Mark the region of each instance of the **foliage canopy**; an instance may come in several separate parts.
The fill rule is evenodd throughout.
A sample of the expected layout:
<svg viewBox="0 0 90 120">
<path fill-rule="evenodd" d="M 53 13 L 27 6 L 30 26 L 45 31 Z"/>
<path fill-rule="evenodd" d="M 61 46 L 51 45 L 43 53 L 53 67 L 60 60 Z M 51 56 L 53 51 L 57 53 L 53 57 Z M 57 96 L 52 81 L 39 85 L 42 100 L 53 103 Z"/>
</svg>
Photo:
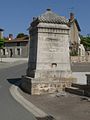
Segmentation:
<svg viewBox="0 0 90 120">
<path fill-rule="evenodd" d="M 29 36 L 23 33 L 20 33 L 15 37 L 18 38 L 26 37 Z"/>
<path fill-rule="evenodd" d="M 5 40 L 1 38 L 0 39 L 0 47 L 1 49 L 4 45 Z"/>
<path fill-rule="evenodd" d="M 81 44 L 83 44 L 85 48 L 86 49 L 90 48 L 90 36 L 84 36 L 86 37 L 80 36 L 81 40 Z"/>
</svg>

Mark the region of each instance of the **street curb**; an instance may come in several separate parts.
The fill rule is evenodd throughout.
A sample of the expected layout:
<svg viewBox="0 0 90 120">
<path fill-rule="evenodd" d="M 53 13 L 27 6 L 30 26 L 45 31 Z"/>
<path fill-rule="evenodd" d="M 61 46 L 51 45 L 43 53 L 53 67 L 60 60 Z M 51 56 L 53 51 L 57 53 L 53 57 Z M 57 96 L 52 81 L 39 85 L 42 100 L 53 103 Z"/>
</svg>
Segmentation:
<svg viewBox="0 0 90 120">
<path fill-rule="evenodd" d="M 9 63 L 13 63 L 23 61 L 24 62 L 28 62 L 28 58 L 2 58 L 2 62 Z"/>
<path fill-rule="evenodd" d="M 17 88 L 19 88 L 17 86 L 13 85 L 10 87 L 10 92 L 14 99 L 18 102 L 25 108 L 30 112 L 36 117 L 39 118 L 37 117 L 42 118 L 49 116 L 47 115 L 49 114 L 47 114 L 33 104 L 24 98 L 20 93 Z"/>
</svg>

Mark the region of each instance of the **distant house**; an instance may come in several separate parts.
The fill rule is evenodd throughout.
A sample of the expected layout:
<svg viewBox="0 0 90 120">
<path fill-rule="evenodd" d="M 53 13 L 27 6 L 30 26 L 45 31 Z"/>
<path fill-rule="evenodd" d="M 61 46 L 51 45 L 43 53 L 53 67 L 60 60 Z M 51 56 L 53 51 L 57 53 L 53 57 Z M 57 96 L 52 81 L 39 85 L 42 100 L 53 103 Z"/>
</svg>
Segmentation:
<svg viewBox="0 0 90 120">
<path fill-rule="evenodd" d="M 19 58 L 23 58 L 28 57 L 28 52 L 29 38 L 27 37 L 25 37 L 13 39 L 12 35 L 10 34 L 9 38 L 5 41 L 3 49 L 2 48 L 1 53 L 2 57 L 8 58 L 6 57 Z"/>
<path fill-rule="evenodd" d="M 79 39 L 78 38 L 79 34 L 81 30 L 78 22 L 77 19 L 74 18 L 74 14 L 72 13 L 70 13 L 69 25 L 70 29 L 70 37 L 72 45 L 74 43 L 80 43 Z"/>
<path fill-rule="evenodd" d="M 78 22 L 77 19 L 74 18 L 74 14 L 72 13 L 70 13 L 70 18 L 68 24 L 68 25 L 70 28 L 70 48 L 73 53 L 77 53 L 78 52 L 78 48 L 80 43 L 80 39 L 79 34 L 81 30 Z"/>
<path fill-rule="evenodd" d="M 69 32 L 70 36 L 70 54 L 72 57 L 71 56 L 72 60 L 73 62 L 73 60 L 79 62 L 77 61 L 81 62 L 86 60 L 86 52 L 84 47 L 83 44 L 79 43 L 81 42 L 80 36 L 80 32 L 81 30 L 78 22 L 77 19 L 76 20 L 73 13 L 70 13 L 70 18 L 68 24 L 68 25 L 70 28 L 70 34 Z M 74 57 L 72 56 L 76 56 L 76 58 Z"/>
<path fill-rule="evenodd" d="M 28 57 L 29 50 L 28 45 L 29 47 L 29 38 L 27 37 L 13 39 L 13 38 L 12 34 L 10 34 L 8 39 L 6 41 L 4 45 L 4 48 L 2 49 L 0 55 L 1 53 L 2 57 L 11 57 L 15 58 L 22 57 Z M 81 30 L 78 22 L 77 19 L 74 18 L 74 14 L 72 13 L 70 13 L 70 18 L 68 22 L 68 26 L 70 27 L 69 37 L 70 35 L 70 53 L 72 53 L 72 55 L 80 54 L 83 53 L 84 49 L 83 51 L 84 47 L 81 45 L 80 44 L 80 39 L 79 34 Z M 0 36 L 2 39 L 3 35 L 3 31 L 5 30 L 1 29 L 0 30 Z"/>
</svg>

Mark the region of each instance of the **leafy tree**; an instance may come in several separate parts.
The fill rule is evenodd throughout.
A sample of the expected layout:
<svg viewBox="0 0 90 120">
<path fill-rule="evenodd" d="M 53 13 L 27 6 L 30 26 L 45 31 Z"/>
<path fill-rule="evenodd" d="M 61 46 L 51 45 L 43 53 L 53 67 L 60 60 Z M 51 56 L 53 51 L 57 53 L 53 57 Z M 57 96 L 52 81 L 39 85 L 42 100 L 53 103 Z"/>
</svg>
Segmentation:
<svg viewBox="0 0 90 120">
<path fill-rule="evenodd" d="M 89 49 L 90 49 L 90 36 L 85 36 L 85 37 L 81 35 L 80 37 L 81 39 L 81 44 L 83 44 L 86 50 Z"/>
<path fill-rule="evenodd" d="M 3 48 L 5 40 L 4 39 L 0 39 L 0 49 Z"/>
<path fill-rule="evenodd" d="M 16 37 L 17 38 L 27 37 L 29 36 L 23 33 L 19 33 Z"/>
</svg>

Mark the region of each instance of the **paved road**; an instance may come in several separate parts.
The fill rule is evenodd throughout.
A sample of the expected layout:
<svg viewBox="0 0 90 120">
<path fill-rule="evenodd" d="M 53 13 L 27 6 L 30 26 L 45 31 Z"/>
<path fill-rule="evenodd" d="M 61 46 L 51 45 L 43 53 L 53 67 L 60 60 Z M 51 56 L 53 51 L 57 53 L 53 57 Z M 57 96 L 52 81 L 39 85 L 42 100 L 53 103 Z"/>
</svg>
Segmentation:
<svg viewBox="0 0 90 120">
<path fill-rule="evenodd" d="M 72 71 L 75 72 L 90 72 L 90 63 L 72 63 Z"/>
<path fill-rule="evenodd" d="M 30 113 L 25 109 L 18 103 L 13 99 L 9 91 L 9 89 L 11 85 L 11 83 L 14 83 L 17 80 L 15 79 L 21 77 L 22 74 L 25 74 L 27 66 L 27 64 L 25 64 L 21 65 L 23 64 L 15 66 L 9 68 L 0 69 L 0 120 L 36 120 L 32 114 Z M 3 66 L 1 67 L 3 68 Z M 12 81 L 13 78 L 13 82 Z"/>
<path fill-rule="evenodd" d="M 13 84 L 15 81 L 16 83 L 16 77 L 17 79 L 21 77 L 21 75 L 24 75 L 26 71 L 27 65 L 28 64 L 23 63 L 25 64 L 16 65 L 15 63 L 15 66 L 10 65 L 11 66 L 13 67 L 7 68 L 9 67 L 9 64 L 5 65 L 6 63 L 2 65 L 0 65 L 0 119 L 3 120 L 8 120 L 6 119 L 11 120 L 35 120 L 34 116 L 31 114 L 26 110 L 18 103 L 13 99 L 9 91 L 9 89 L 12 83 Z M 88 73 L 90 70 L 90 65 L 89 63 L 87 64 L 72 64 L 72 70 L 75 72 L 80 72 L 78 71 L 85 72 L 87 71 Z"/>
</svg>

